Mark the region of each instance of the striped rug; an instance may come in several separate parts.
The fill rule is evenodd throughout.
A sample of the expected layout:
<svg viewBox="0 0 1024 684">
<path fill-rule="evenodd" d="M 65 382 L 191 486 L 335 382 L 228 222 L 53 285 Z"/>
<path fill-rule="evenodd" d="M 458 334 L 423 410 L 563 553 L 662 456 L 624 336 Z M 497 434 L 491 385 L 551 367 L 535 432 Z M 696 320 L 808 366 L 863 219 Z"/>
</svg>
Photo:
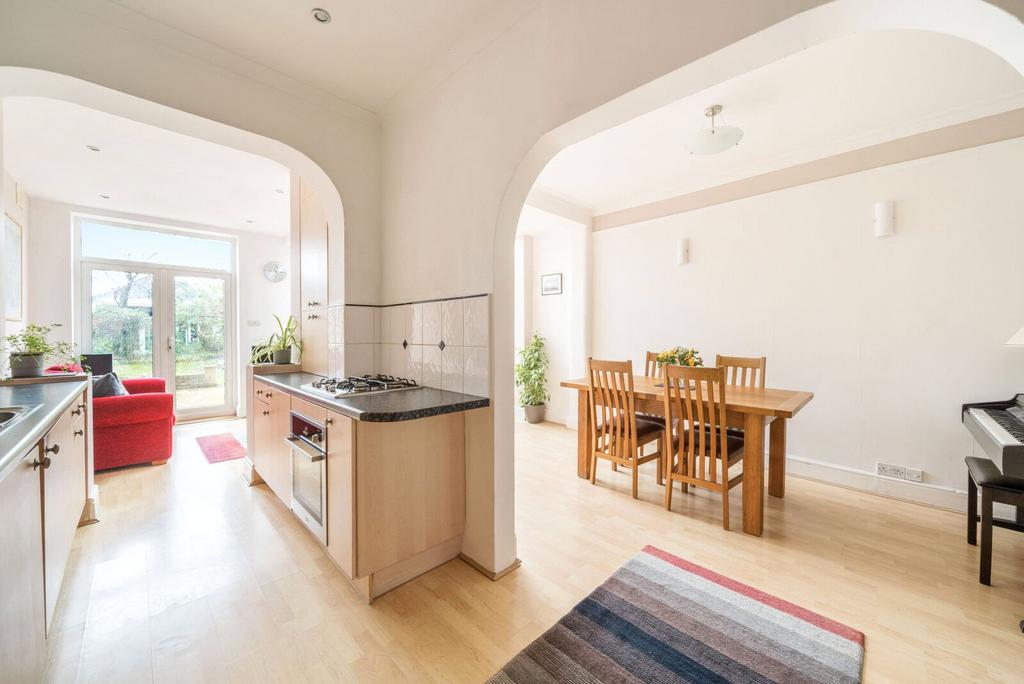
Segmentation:
<svg viewBox="0 0 1024 684">
<path fill-rule="evenodd" d="M 557 623 L 504 666 L 490 681 L 495 683 L 588 682 L 822 682 L 842 684 L 860 682 L 864 651 L 863 633 L 648 545 Z"/>
</svg>

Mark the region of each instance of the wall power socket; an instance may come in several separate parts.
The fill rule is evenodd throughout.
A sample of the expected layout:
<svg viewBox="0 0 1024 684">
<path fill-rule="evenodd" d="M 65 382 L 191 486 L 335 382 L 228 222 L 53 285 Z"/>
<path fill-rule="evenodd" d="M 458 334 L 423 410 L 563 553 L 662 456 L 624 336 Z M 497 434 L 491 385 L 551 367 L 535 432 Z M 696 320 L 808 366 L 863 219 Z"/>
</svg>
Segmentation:
<svg viewBox="0 0 1024 684">
<path fill-rule="evenodd" d="M 923 482 L 923 474 L 922 470 L 915 468 L 910 468 L 905 466 L 880 462 L 876 462 L 876 475 L 886 477 L 914 482 Z"/>
</svg>

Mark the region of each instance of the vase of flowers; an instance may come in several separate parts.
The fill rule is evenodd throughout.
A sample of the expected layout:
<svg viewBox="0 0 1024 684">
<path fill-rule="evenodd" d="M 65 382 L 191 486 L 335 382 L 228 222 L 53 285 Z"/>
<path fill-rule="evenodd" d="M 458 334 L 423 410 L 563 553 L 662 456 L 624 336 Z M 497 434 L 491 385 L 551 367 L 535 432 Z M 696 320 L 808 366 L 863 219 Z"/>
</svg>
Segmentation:
<svg viewBox="0 0 1024 684">
<path fill-rule="evenodd" d="M 68 361 L 75 345 L 67 342 L 52 342 L 47 337 L 59 324 L 45 326 L 34 324 L 28 324 L 19 332 L 5 337 L 5 346 L 9 354 L 9 363 L 12 377 L 36 377 L 42 375 L 47 359 Z"/>
<path fill-rule="evenodd" d="M 699 351 L 693 348 L 688 348 L 679 346 L 669 349 L 659 353 L 657 357 L 658 368 L 660 368 L 665 365 L 678 365 L 692 367 L 703 367 L 703 362 Z"/>
</svg>

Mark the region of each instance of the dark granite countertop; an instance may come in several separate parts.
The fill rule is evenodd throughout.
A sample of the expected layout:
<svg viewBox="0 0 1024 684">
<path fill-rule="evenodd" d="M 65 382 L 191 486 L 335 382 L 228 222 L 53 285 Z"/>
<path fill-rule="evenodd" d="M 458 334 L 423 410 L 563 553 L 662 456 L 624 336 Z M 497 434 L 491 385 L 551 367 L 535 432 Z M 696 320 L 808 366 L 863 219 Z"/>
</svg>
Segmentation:
<svg viewBox="0 0 1024 684">
<path fill-rule="evenodd" d="M 30 413 L 10 426 L 0 429 L 0 480 L 9 472 L 56 421 L 73 400 L 86 386 L 86 379 L 77 379 L 68 381 L 0 386 L 0 408 L 15 406 L 27 407 L 31 409 Z"/>
<path fill-rule="evenodd" d="M 300 385 L 309 383 L 321 377 L 313 374 L 301 372 L 255 375 L 256 379 L 269 383 L 285 391 L 354 419 L 369 422 L 397 422 L 487 407 L 490 403 L 488 398 L 441 390 L 427 387 L 365 395 L 352 395 L 342 398 L 333 399 L 318 393 L 300 389 Z"/>
</svg>

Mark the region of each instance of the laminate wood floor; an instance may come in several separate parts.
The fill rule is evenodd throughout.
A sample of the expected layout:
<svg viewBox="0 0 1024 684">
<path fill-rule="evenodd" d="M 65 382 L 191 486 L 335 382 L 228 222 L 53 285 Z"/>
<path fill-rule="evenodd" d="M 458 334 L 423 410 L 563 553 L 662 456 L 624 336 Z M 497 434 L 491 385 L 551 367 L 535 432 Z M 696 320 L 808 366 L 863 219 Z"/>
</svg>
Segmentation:
<svg viewBox="0 0 1024 684">
<path fill-rule="evenodd" d="M 478 682 L 485 679 L 646 544 L 652 544 L 866 632 L 865 682 L 1024 682 L 1024 636 L 1016 625 L 1024 616 L 1024 535 L 996 529 L 993 588 L 977 584 L 977 550 L 965 544 L 964 516 L 790 477 L 785 500 L 768 499 L 763 538 L 721 530 L 719 500 L 712 494 L 675 495 L 672 513 L 663 510 L 652 467 L 642 468 L 639 501 L 629 498 L 629 473 L 600 464 L 597 487 L 575 477 L 575 433 L 550 424 L 517 427 L 517 529 L 522 568 L 493 583 L 457 559 L 389 593 L 369 607 L 362 604 L 309 535 L 264 486 L 247 488 L 240 478 L 241 461 L 207 465 L 195 443 L 195 435 L 231 431 L 244 441 L 244 424 L 238 421 L 190 425 L 175 430 L 175 456 L 165 467 L 135 467 L 100 474 L 101 523 L 79 529 L 49 644 L 49 682 L 248 682 L 391 681 Z M 733 529 L 739 529 L 741 491 L 733 491 Z"/>
</svg>

